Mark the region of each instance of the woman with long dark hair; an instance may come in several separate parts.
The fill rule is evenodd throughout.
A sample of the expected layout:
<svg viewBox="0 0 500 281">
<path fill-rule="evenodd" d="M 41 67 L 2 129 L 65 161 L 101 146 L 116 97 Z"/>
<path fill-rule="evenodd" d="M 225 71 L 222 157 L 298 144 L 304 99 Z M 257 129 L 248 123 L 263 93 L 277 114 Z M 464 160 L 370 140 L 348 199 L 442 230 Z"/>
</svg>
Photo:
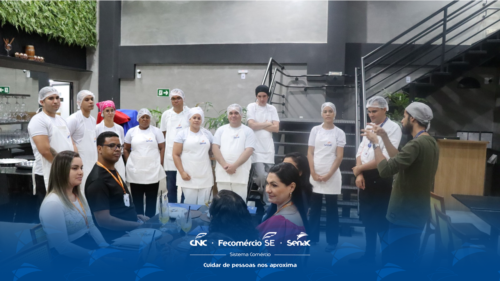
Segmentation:
<svg viewBox="0 0 500 281">
<path fill-rule="evenodd" d="M 80 189 L 80 185 L 83 177 L 82 161 L 78 153 L 71 151 L 61 151 L 54 159 L 50 173 L 48 188 L 48 193 L 43 202 L 40 209 L 40 220 L 47 237 L 50 246 L 56 250 L 61 255 L 77 259 L 81 259 L 89 256 L 90 250 L 108 246 L 102 235 L 93 222 L 91 211 Z"/>
<path fill-rule="evenodd" d="M 267 177 L 266 193 L 269 195 L 269 199 L 272 208 L 276 208 L 276 210 L 272 215 L 265 218 L 265 221 L 260 224 L 257 228 L 261 236 L 262 240 L 274 240 L 274 246 L 267 248 L 270 253 L 279 253 L 302 252 L 303 247 L 287 247 L 287 240 L 304 242 L 307 238 L 306 229 L 307 231 L 307 212 L 303 199 L 302 186 L 300 179 L 299 172 L 295 166 L 289 163 L 280 163 L 271 168 Z"/>
</svg>

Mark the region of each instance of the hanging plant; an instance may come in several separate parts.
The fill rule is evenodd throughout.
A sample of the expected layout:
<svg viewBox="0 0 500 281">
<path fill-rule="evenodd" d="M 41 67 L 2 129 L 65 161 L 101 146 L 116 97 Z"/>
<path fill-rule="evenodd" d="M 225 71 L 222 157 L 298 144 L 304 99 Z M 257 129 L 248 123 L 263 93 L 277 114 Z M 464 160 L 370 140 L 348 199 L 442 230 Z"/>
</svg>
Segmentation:
<svg viewBox="0 0 500 281">
<path fill-rule="evenodd" d="M 49 40 L 53 39 L 61 43 L 65 43 L 69 45 L 77 45 L 83 47 L 90 46 L 97 47 L 97 33 L 96 28 L 97 20 L 96 9 L 97 1 L 27 1 L 23 1 L 0 1 L 0 22 L 2 26 L 7 22 L 15 26 L 18 30 L 21 29 L 28 33 L 35 33 L 48 36 Z"/>
<path fill-rule="evenodd" d="M 390 94 L 385 97 L 388 101 L 389 105 L 389 111 L 387 114 L 390 119 L 395 122 L 399 125 L 404 116 L 404 112 L 406 108 L 410 103 L 410 98 L 408 93 L 401 91 Z M 425 99 L 421 98 L 415 98 L 414 102 L 415 101 L 426 103 L 429 102 Z"/>
</svg>

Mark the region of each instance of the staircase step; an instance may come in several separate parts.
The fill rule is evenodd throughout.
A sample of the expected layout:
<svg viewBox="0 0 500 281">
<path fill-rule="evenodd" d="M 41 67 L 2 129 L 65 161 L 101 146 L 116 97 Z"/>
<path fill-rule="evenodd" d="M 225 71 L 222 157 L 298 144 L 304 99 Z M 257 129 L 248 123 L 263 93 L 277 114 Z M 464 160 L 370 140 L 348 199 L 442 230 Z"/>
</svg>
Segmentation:
<svg viewBox="0 0 500 281">
<path fill-rule="evenodd" d="M 341 174 L 346 175 L 353 175 L 355 174 L 351 171 L 341 171 Z"/>
<path fill-rule="evenodd" d="M 337 204 L 340 207 L 346 207 L 357 208 L 358 204 L 358 202 L 354 201 L 338 201 Z"/>
<path fill-rule="evenodd" d="M 308 146 L 308 144 L 306 143 L 302 143 L 286 142 L 274 142 L 275 145 L 284 145 L 301 146 Z M 348 148 L 353 148 L 356 146 L 352 145 L 346 145 L 343 147 Z"/>
<path fill-rule="evenodd" d="M 468 66 L 469 64 L 469 62 L 465 61 L 453 61 L 449 62 L 449 65 L 456 66 Z"/>
<path fill-rule="evenodd" d="M 340 188 L 343 190 L 357 190 L 358 188 L 357 186 L 345 185 L 344 185 Z"/>
<path fill-rule="evenodd" d="M 466 54 L 475 55 L 486 55 L 488 52 L 485 50 L 470 50 L 466 52 L 468 53 Z"/>
<path fill-rule="evenodd" d="M 434 72 L 429 75 L 438 76 L 451 76 L 452 74 L 448 72 Z"/>
<path fill-rule="evenodd" d="M 284 154 L 275 154 L 275 158 L 279 158 L 281 159 L 285 158 L 286 155 Z M 349 157 L 344 157 L 343 160 L 350 161 L 355 161 L 356 159 L 357 158 Z"/>
<path fill-rule="evenodd" d="M 342 225 L 361 226 L 364 224 L 357 218 L 349 218 L 341 217 L 339 219 L 339 223 Z"/>
<path fill-rule="evenodd" d="M 486 42 L 489 43 L 500 43 L 500 39 L 487 39 Z"/>
<path fill-rule="evenodd" d="M 310 130 L 309 132 L 301 131 L 280 131 L 276 133 L 273 134 L 297 134 L 306 135 L 310 134 Z"/>
<path fill-rule="evenodd" d="M 319 124 L 323 123 L 323 119 L 313 119 L 293 118 L 282 118 L 284 119 L 280 119 L 280 123 L 315 123 Z M 355 120 L 347 120 L 337 119 L 333 122 L 336 124 L 355 124 Z"/>
</svg>

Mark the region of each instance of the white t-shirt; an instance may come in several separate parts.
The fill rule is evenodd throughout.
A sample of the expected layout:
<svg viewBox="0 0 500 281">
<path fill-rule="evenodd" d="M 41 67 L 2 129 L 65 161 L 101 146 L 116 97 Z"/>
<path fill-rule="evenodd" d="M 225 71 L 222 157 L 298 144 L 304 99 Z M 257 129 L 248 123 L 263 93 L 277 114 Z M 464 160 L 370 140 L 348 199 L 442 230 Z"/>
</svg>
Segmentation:
<svg viewBox="0 0 500 281">
<path fill-rule="evenodd" d="M 254 131 L 256 138 L 255 150 L 252 156 L 252 163 L 267 163 L 274 164 L 274 160 L 275 152 L 274 143 L 272 133 L 262 129 Z M 253 120 L 259 123 L 265 122 L 267 121 L 271 122 L 275 121 L 279 122 L 279 117 L 276 109 L 273 105 L 266 104 L 266 106 L 260 106 L 255 102 L 247 105 L 247 120 Z"/>
<path fill-rule="evenodd" d="M 394 147 L 398 148 L 402 136 L 402 132 L 400 126 L 396 123 L 389 119 L 385 123 L 382 128 L 386 131 L 391 143 Z M 365 164 L 375 159 L 375 156 L 373 148 L 373 143 L 370 148 L 370 141 L 364 136 L 361 142 L 357 152 L 356 157 L 361 157 L 361 163 Z M 378 139 L 379 139 L 380 148 L 382 152 L 386 159 L 391 159 L 384 144 L 381 137 L 379 135 Z M 369 129 L 372 127 L 368 124 L 367 129 Z"/>
<path fill-rule="evenodd" d="M 39 152 L 33 140 L 33 137 L 41 135 L 45 135 L 49 137 L 49 143 L 52 136 L 52 132 L 53 126 L 67 126 L 65 120 L 60 116 L 56 114 L 55 117 L 51 117 L 46 114 L 42 111 L 31 118 L 28 127 L 28 131 L 30 138 L 31 145 L 34 153 L 35 158 L 35 162 L 36 168 L 32 171 L 37 175 L 43 175 L 43 169 L 41 159 L 42 156 Z"/>
<path fill-rule="evenodd" d="M 209 141 L 212 145 L 213 141 L 213 136 L 211 133 L 211 132 L 204 128 L 202 128 L 196 133 L 193 132 L 189 129 L 191 128 L 186 128 L 177 133 L 174 142 L 179 143 L 184 143 L 188 136 L 200 136 L 201 134 L 205 134 L 203 135 L 208 138 Z"/>
<path fill-rule="evenodd" d="M 318 133 L 323 134 L 329 135 L 331 138 L 336 140 L 337 147 L 344 147 L 346 144 L 346 136 L 343 130 L 342 130 L 336 126 L 332 129 L 330 130 L 326 130 L 321 126 L 323 125 L 320 125 L 313 127 L 310 134 L 308 142 L 308 146 L 315 146 L 316 137 Z"/>
<path fill-rule="evenodd" d="M 80 142 L 83 138 L 86 130 L 95 130 L 96 122 L 95 118 L 92 116 L 87 117 L 83 116 L 83 115 L 80 109 L 79 111 L 69 116 L 66 122 L 72 138 L 76 144 L 80 144 Z"/>
<path fill-rule="evenodd" d="M 221 145 L 221 138 L 225 130 L 230 130 L 234 132 L 235 135 L 241 128 L 241 133 L 245 135 L 245 149 L 249 147 L 254 148 L 255 148 L 256 138 L 254 133 L 252 129 L 245 125 L 241 124 L 241 126 L 237 128 L 234 128 L 229 125 L 231 124 L 227 124 L 223 126 L 219 128 L 218 128 L 214 136 L 213 143 L 214 144 Z"/>
<path fill-rule="evenodd" d="M 150 126 L 145 130 L 141 130 L 138 125 L 127 131 L 127 133 L 125 137 L 125 143 L 131 144 L 132 140 L 133 137 L 137 134 L 148 134 L 152 133 L 155 137 L 158 144 L 164 143 L 165 139 L 161 130 L 156 127 L 152 126 Z"/>
<path fill-rule="evenodd" d="M 113 127 L 109 128 L 104 125 L 104 121 L 102 121 L 102 122 L 96 125 L 95 129 L 96 133 L 96 137 L 98 137 L 101 133 L 109 131 L 117 133 L 123 144 L 123 143 L 125 139 L 124 135 L 124 131 L 123 127 L 115 123 Z"/>
<path fill-rule="evenodd" d="M 78 201 L 72 202 L 78 209 L 71 209 L 65 206 L 59 196 L 54 193 L 49 193 L 45 198 L 41 205 L 39 215 L 42 226 L 45 232 L 50 246 L 56 249 L 60 255 L 81 259 L 89 256 L 89 250 L 72 243 L 71 242 L 81 237 L 87 233 L 90 233 L 97 245 L 106 246 L 107 244 L 102 235 L 95 225 L 92 218 L 92 214 L 88 205 L 83 203 L 85 211 L 84 213 Z M 82 214 L 86 215 L 89 225 L 88 229 Z"/>
<path fill-rule="evenodd" d="M 187 117 L 189 109 L 189 107 L 185 106 L 184 106 L 182 112 L 178 113 L 176 113 L 173 109 L 173 108 L 166 110 L 162 115 L 160 127 L 161 132 L 169 131 L 168 130 L 167 126 L 169 118 L 173 115 L 177 115 L 179 120 L 183 120 L 184 125 L 187 123 L 187 127 L 189 127 L 189 121 L 187 121 Z M 176 124 L 177 127 L 177 125 L 181 125 L 181 127 L 185 127 L 181 122 L 180 124 Z M 185 117 L 185 122 L 184 120 Z"/>
</svg>

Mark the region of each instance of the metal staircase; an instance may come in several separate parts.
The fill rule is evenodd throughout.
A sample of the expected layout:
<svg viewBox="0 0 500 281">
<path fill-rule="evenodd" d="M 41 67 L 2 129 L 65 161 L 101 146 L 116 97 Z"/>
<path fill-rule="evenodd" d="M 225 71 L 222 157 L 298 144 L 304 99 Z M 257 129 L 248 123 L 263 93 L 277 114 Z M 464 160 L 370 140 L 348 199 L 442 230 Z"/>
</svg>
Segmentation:
<svg viewBox="0 0 500 281">
<path fill-rule="evenodd" d="M 333 88 L 352 88 L 354 85 L 346 85 L 335 83 L 311 86 L 305 85 L 287 85 L 279 82 L 278 75 L 294 79 L 296 82 L 300 79 L 319 78 L 327 78 L 332 76 L 328 74 L 310 75 L 290 75 L 284 72 L 285 67 L 271 58 L 264 76 L 262 84 L 267 84 L 270 89 L 270 97 L 268 103 L 278 106 L 278 112 L 282 115 L 280 118 L 280 131 L 273 134 L 276 154 L 275 157 L 275 163 L 281 163 L 285 155 L 290 152 L 299 152 L 307 156 L 309 134 L 313 127 L 322 123 L 323 119 L 314 119 L 292 118 L 288 117 L 286 110 L 288 88 L 295 88 L 303 89 L 305 91 L 313 89 L 325 90 Z M 354 120 L 345 120 L 335 119 L 335 125 L 342 129 L 346 134 L 347 145 L 345 147 L 343 160 L 340 167 L 342 175 L 342 188 L 338 203 L 340 219 L 341 234 L 348 235 L 351 233 L 351 226 L 361 226 L 362 224 L 357 215 L 358 203 L 357 195 L 358 189 L 354 184 L 355 180 L 354 175 L 351 169 L 355 166 L 356 160 L 355 156 L 359 145 L 359 123 Z M 323 204 L 321 223 L 324 228 L 326 216 L 325 204 Z M 277 94 L 277 87 L 281 87 L 285 89 L 285 94 Z M 336 73 L 336 77 L 341 76 Z M 276 98 L 281 99 L 276 102 Z"/>
<path fill-rule="evenodd" d="M 361 67 L 355 69 L 355 76 L 356 92 L 363 104 L 359 107 L 363 111 L 362 118 L 363 122 L 362 126 L 367 123 L 364 101 L 372 96 L 389 94 L 402 90 L 410 94 L 411 98 L 428 96 L 446 84 L 461 76 L 465 72 L 498 56 L 500 52 L 500 32 L 496 30 L 500 27 L 500 9 L 493 6 L 497 1 L 471 1 L 465 2 L 453 1 L 386 43 L 361 58 Z"/>
</svg>

